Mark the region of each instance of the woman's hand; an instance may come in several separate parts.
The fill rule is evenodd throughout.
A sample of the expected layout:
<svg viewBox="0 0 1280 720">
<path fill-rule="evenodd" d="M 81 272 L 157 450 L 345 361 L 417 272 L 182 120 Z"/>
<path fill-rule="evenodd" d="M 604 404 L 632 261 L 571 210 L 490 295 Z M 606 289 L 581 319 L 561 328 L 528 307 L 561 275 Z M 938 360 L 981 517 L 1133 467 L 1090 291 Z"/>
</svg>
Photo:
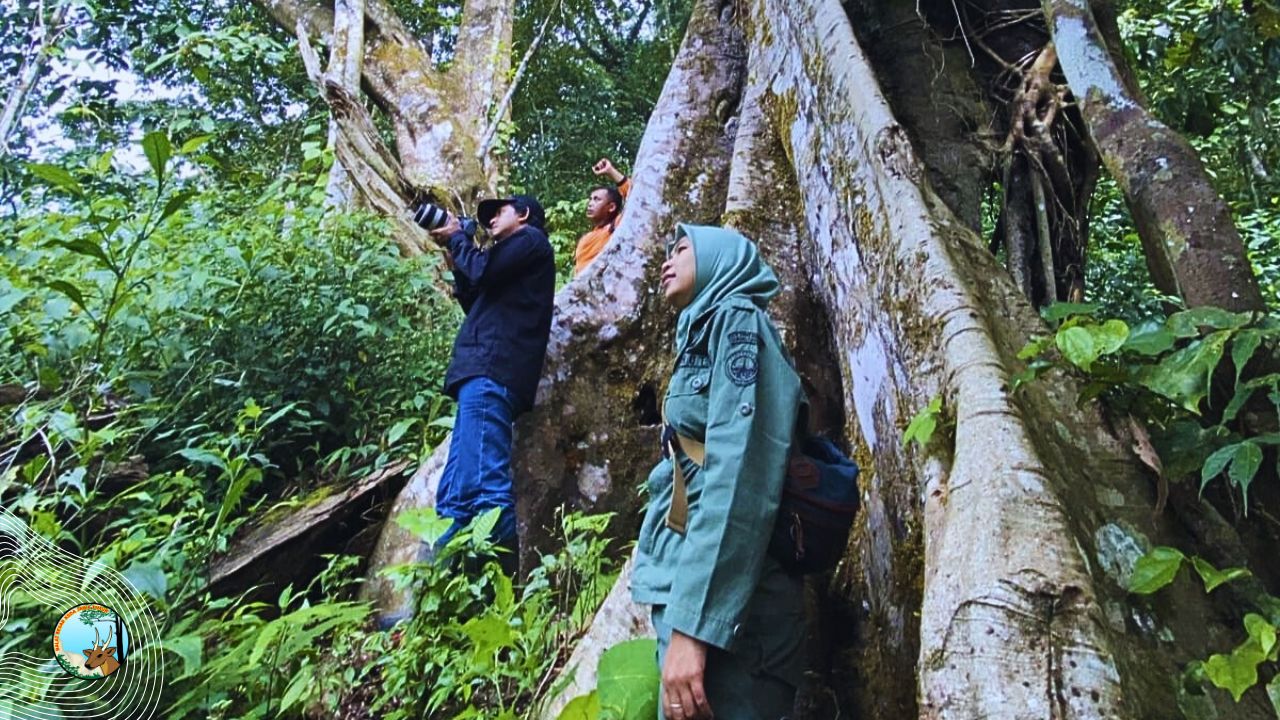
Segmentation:
<svg viewBox="0 0 1280 720">
<path fill-rule="evenodd" d="M 714 717 L 703 687 L 707 648 L 706 643 L 673 630 L 662 671 L 662 694 L 663 712 L 668 720 L 709 720 Z"/>
</svg>

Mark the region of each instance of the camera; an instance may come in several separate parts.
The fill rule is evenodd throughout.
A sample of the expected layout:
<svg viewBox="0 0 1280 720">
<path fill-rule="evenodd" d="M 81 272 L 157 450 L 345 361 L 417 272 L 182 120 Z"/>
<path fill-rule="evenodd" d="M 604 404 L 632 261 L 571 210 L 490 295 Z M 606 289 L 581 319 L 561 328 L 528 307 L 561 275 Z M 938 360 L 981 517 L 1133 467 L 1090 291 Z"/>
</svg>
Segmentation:
<svg viewBox="0 0 1280 720">
<path fill-rule="evenodd" d="M 429 202 L 424 202 L 416 207 L 413 212 L 413 221 L 422 228 L 429 231 L 435 230 L 443 226 L 447 221 L 449 211 L 443 207 Z M 470 238 L 474 238 L 478 227 L 477 221 L 473 217 L 459 216 L 459 221 L 463 233 Z"/>
</svg>

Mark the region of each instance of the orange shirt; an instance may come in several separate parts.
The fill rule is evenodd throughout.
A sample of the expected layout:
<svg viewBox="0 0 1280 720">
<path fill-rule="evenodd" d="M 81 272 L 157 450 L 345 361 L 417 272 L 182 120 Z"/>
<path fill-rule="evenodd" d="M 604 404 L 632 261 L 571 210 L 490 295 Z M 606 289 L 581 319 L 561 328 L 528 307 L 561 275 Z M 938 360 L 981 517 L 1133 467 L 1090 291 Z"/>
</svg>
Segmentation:
<svg viewBox="0 0 1280 720">
<path fill-rule="evenodd" d="M 611 222 L 594 228 L 581 236 L 577 244 L 574 258 L 575 262 L 574 275 L 580 274 L 583 269 L 603 250 L 617 226 L 621 221 L 623 215 L 620 211 Z M 628 196 L 631 188 L 631 180 L 628 176 L 618 186 L 618 190 L 624 199 Z"/>
</svg>

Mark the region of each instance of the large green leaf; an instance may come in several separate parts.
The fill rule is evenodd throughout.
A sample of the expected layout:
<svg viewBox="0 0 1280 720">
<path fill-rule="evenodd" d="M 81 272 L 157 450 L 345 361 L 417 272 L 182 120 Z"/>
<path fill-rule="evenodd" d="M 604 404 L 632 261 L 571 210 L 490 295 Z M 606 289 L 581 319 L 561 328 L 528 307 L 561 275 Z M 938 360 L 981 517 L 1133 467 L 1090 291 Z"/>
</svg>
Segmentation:
<svg viewBox="0 0 1280 720">
<path fill-rule="evenodd" d="M 1262 452 L 1260 447 L 1251 441 L 1245 441 L 1238 444 L 1228 471 L 1228 477 L 1232 484 L 1240 489 L 1244 500 L 1247 514 L 1247 495 L 1248 489 L 1258 470 L 1262 460 Z"/>
<path fill-rule="evenodd" d="M 20 288 L 10 286 L 0 291 L 0 316 L 9 312 L 20 302 L 30 296 L 30 291 Z"/>
<path fill-rule="evenodd" d="M 190 676 L 199 670 L 202 664 L 203 639 L 198 635 L 189 635 L 180 637 L 164 639 L 163 648 L 174 653 L 183 661 L 182 677 Z"/>
<path fill-rule="evenodd" d="M 1192 557 L 1192 566 L 1201 578 L 1205 586 L 1205 592 L 1209 593 L 1224 583 L 1252 575 L 1247 569 L 1238 567 L 1218 570 L 1206 561 L 1199 557 Z"/>
<path fill-rule="evenodd" d="M 315 686 L 314 670 L 312 665 L 307 665 L 300 668 L 288 685 L 280 702 L 279 713 L 282 715 L 300 699 L 307 690 Z"/>
<path fill-rule="evenodd" d="M 134 563 L 121 574 L 138 590 L 159 600 L 164 600 L 168 585 L 166 576 L 160 565 L 153 563 Z"/>
<path fill-rule="evenodd" d="M 224 458 L 219 454 L 203 448 L 193 447 L 179 449 L 176 453 L 186 459 L 194 463 L 215 467 L 223 471 L 227 471 L 227 465 Z"/>
<path fill-rule="evenodd" d="M 66 296 L 82 308 L 87 310 L 87 305 L 81 291 L 74 285 L 68 282 L 61 280 L 52 280 L 44 283 L 48 288 Z"/>
<path fill-rule="evenodd" d="M 599 663 L 598 684 L 600 707 L 600 719 L 605 720 L 650 720 L 656 716 L 659 699 L 660 677 L 656 659 L 657 649 L 655 639 L 641 639 L 623 642 L 611 648 L 604 653 Z"/>
<path fill-rule="evenodd" d="M 903 435 L 902 441 L 904 448 L 914 439 L 922 448 L 928 444 L 937 425 L 937 417 L 940 411 L 942 399 L 938 396 L 932 399 L 928 405 L 917 413 L 909 423 Z"/>
<path fill-rule="evenodd" d="M 1177 337 L 1167 328 L 1161 319 L 1152 318 L 1142 321 L 1133 327 L 1123 345 L 1123 349 L 1144 355 L 1151 356 L 1158 355 L 1172 348 Z"/>
<path fill-rule="evenodd" d="M 1266 686 L 1266 691 L 1271 703 L 1274 712 L 1280 717 L 1280 674 L 1276 674 Z"/>
<path fill-rule="evenodd" d="M 192 153 L 214 138 L 210 133 L 203 135 L 198 135 L 191 138 L 184 142 L 179 151 L 179 153 L 184 155 Z"/>
<path fill-rule="evenodd" d="M 1040 314 L 1048 323 L 1056 323 L 1067 318 L 1077 315 L 1089 315 L 1097 311 L 1101 307 L 1093 303 L 1078 303 L 1056 302 L 1042 309 Z"/>
<path fill-rule="evenodd" d="M 476 662 L 481 663 L 492 662 L 494 653 L 501 648 L 508 647 L 512 644 L 514 637 L 509 623 L 503 618 L 494 614 L 486 614 L 468 621 L 462 626 L 462 631 L 471 641 L 473 645 L 473 657 Z"/>
<path fill-rule="evenodd" d="M 1251 397 L 1257 390 L 1268 387 L 1275 389 L 1280 381 L 1280 374 L 1272 373 L 1241 383 L 1237 383 L 1235 393 L 1224 410 L 1221 422 L 1225 424 L 1232 422 Z"/>
<path fill-rule="evenodd" d="M 1247 314 L 1234 313 L 1214 307 L 1199 307 L 1170 315 L 1167 321 L 1167 327 L 1179 337 L 1192 337 L 1198 335 L 1202 326 L 1206 326 L 1216 330 L 1226 330 L 1235 329 L 1243 326 L 1249 322 L 1250 318 Z"/>
<path fill-rule="evenodd" d="M 248 488 L 262 479 L 263 475 L 261 468 L 251 466 L 245 468 L 233 479 L 223 500 L 216 522 L 219 525 L 237 508 L 243 495 Z"/>
<path fill-rule="evenodd" d="M 1111 319 L 1100 325 L 1091 325 L 1085 326 L 1093 341 L 1096 350 L 1099 356 L 1111 354 L 1115 352 L 1123 346 L 1129 335 L 1129 327 L 1123 321 L 1116 319 Z"/>
<path fill-rule="evenodd" d="M 1245 329 L 1236 334 L 1232 341 L 1232 347 L 1231 354 L 1236 373 L 1236 383 L 1239 384 L 1241 372 L 1260 344 L 1262 339 L 1262 332 L 1252 329 Z"/>
<path fill-rule="evenodd" d="M 1154 548 L 1138 560 L 1130 577 L 1128 590 L 1140 594 L 1150 594 L 1164 587 L 1173 581 L 1185 557 L 1183 553 L 1172 547 L 1160 546 Z"/>
<path fill-rule="evenodd" d="M 1141 384 L 1154 392 L 1167 398 L 1195 413 L 1199 414 L 1199 404 L 1208 392 L 1209 378 L 1221 359 L 1227 341 L 1230 335 L 1230 331 L 1218 331 L 1164 357 L 1157 365 L 1142 369 L 1138 376 Z"/>
<path fill-rule="evenodd" d="M 1201 471 L 1201 493 L 1207 484 L 1211 480 L 1222 472 L 1234 457 L 1238 444 L 1233 444 L 1221 448 L 1210 455 L 1205 461 Z"/>
<path fill-rule="evenodd" d="M 419 418 L 403 418 L 397 422 L 388 430 L 387 437 L 387 445 L 394 445 L 415 423 L 419 422 Z"/>
<path fill-rule="evenodd" d="M 574 698 L 561 712 L 556 720 L 598 720 L 600 713 L 600 704 L 598 692 L 593 690 L 591 693 Z"/>
<path fill-rule="evenodd" d="M 395 522 L 403 528 L 429 545 L 434 545 L 447 531 L 453 522 L 451 518 L 440 516 L 435 512 L 434 508 L 427 508 L 407 510 L 402 512 L 395 516 Z"/>
<path fill-rule="evenodd" d="M 1248 654 L 1242 654 L 1237 651 L 1229 655 L 1215 654 L 1205 662 L 1206 675 L 1215 686 L 1229 691 L 1237 703 L 1245 691 L 1258 682 L 1257 669 L 1258 660 Z"/>
<path fill-rule="evenodd" d="M 1099 356 L 1099 350 L 1091 333 L 1082 326 L 1073 326 L 1061 330 L 1057 333 L 1056 340 L 1057 346 L 1067 360 L 1083 370 L 1088 371 L 1093 363 Z"/>
<path fill-rule="evenodd" d="M 185 206 L 191 199 L 197 195 L 196 192 L 187 190 L 178 193 L 169 198 L 161 212 L 160 219 L 167 218 Z"/>
<path fill-rule="evenodd" d="M 1277 631 L 1275 626 L 1261 615 L 1254 613 L 1247 613 L 1243 620 L 1246 630 L 1250 638 L 1257 642 L 1263 655 L 1270 655 L 1276 646 L 1277 638 Z"/>
<path fill-rule="evenodd" d="M 142 141 L 142 148 L 158 182 L 163 183 L 167 165 L 173 154 L 173 148 L 166 134 L 158 131 L 154 131 L 147 134 Z"/>
<path fill-rule="evenodd" d="M 79 238 L 72 240 L 53 240 L 48 244 L 60 247 L 75 253 L 98 260 L 104 269 L 113 269 L 115 264 L 100 245 L 85 238 Z"/>
<path fill-rule="evenodd" d="M 25 166 L 32 174 L 54 186 L 79 195 L 83 190 L 80 184 L 67 170 L 53 164 L 32 163 Z"/>
</svg>

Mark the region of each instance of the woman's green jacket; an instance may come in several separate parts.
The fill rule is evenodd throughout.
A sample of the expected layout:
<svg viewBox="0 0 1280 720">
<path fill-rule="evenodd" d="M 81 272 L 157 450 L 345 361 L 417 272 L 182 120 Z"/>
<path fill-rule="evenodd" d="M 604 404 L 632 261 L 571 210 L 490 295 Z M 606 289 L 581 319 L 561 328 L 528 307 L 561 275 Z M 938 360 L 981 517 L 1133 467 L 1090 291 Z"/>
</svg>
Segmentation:
<svg viewBox="0 0 1280 720">
<path fill-rule="evenodd" d="M 636 602 L 665 606 L 664 621 L 675 630 L 720 648 L 729 650 L 753 606 L 769 606 L 771 582 L 761 582 L 777 575 L 780 569 L 767 555 L 797 416 L 804 399 L 801 384 L 764 309 L 750 297 L 733 293 L 689 319 L 664 401 L 667 422 L 682 436 L 704 441 L 707 451 L 701 468 L 686 457 L 680 458 L 687 482 L 688 525 L 682 536 L 665 523 L 674 488 L 671 459 L 663 459 L 649 475 L 649 505 L 643 522 L 631 584 L 633 597 Z"/>
</svg>

